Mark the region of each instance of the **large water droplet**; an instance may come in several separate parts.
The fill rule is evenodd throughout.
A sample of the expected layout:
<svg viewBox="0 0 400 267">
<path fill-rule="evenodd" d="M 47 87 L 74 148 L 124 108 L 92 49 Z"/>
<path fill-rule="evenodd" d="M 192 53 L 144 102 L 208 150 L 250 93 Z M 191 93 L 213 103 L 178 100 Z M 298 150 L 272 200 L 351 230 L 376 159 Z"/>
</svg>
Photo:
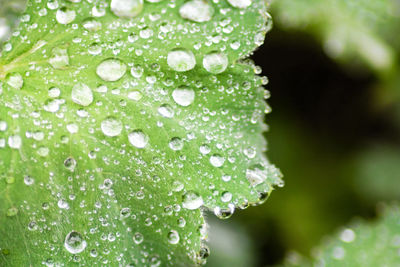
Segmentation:
<svg viewBox="0 0 400 267">
<path fill-rule="evenodd" d="M 124 18 L 132 18 L 138 15 L 142 11 L 143 7 L 143 0 L 112 0 L 110 5 L 111 9 L 111 10 L 116 16 Z"/>
<path fill-rule="evenodd" d="M 91 104 L 93 101 L 93 94 L 91 89 L 90 88 L 90 87 L 83 83 L 76 83 L 72 89 L 71 95 L 72 101 L 78 104 L 83 106 L 87 106 Z"/>
<path fill-rule="evenodd" d="M 104 134 L 104 135 L 112 137 L 117 136 L 120 134 L 123 128 L 122 122 L 118 120 L 113 117 L 109 117 L 107 118 L 101 122 L 101 129 Z"/>
<path fill-rule="evenodd" d="M 116 81 L 120 79 L 126 72 L 127 67 L 126 66 L 123 62 L 117 59 L 107 59 L 103 61 L 97 66 L 96 72 L 99 77 L 105 81 Z"/>
<path fill-rule="evenodd" d="M 82 238 L 81 234 L 75 231 L 70 231 L 72 232 L 68 233 L 65 239 L 64 245 L 68 252 L 73 253 L 71 254 L 76 254 L 80 253 L 85 249 L 87 245 L 86 241 Z"/>
<path fill-rule="evenodd" d="M 193 103 L 195 96 L 194 90 L 191 89 L 185 86 L 181 86 L 173 91 L 172 96 L 175 102 L 179 105 L 184 106 L 188 106 Z"/>
<path fill-rule="evenodd" d="M 203 67 L 209 72 L 215 74 L 221 73 L 225 71 L 228 65 L 228 59 L 226 55 L 226 54 L 219 52 L 212 52 L 210 53 L 205 55 L 203 59 Z"/>
<path fill-rule="evenodd" d="M 180 72 L 182 72 L 190 70 L 194 68 L 196 64 L 196 60 L 194 54 L 189 50 L 182 48 L 176 48 L 168 53 L 167 60 L 168 65 L 174 70 Z"/>
<path fill-rule="evenodd" d="M 187 191 L 183 196 L 183 199 L 182 206 L 187 209 L 192 210 L 196 209 L 203 205 L 203 200 L 201 196 L 195 192 L 191 191 Z"/>
<path fill-rule="evenodd" d="M 197 22 L 203 22 L 211 20 L 214 10 L 212 6 L 210 5 L 208 1 L 202 0 L 191 0 L 182 5 L 179 11 L 180 14 L 183 18 L 191 20 Z"/>
<path fill-rule="evenodd" d="M 56 11 L 56 19 L 58 23 L 63 24 L 68 24 L 72 22 L 75 18 L 76 16 L 76 12 L 73 10 L 66 7 L 63 7 Z"/>
<path fill-rule="evenodd" d="M 128 138 L 130 143 L 134 146 L 138 148 L 144 148 L 147 144 L 149 139 L 147 135 L 140 130 L 136 130 L 128 134 Z"/>
</svg>

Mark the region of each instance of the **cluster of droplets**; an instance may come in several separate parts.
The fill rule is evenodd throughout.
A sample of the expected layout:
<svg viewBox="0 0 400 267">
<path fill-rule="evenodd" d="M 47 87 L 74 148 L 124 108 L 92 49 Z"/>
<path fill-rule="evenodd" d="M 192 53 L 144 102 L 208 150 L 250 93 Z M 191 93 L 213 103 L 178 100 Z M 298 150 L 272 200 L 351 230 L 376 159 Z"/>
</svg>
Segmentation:
<svg viewBox="0 0 400 267">
<path fill-rule="evenodd" d="M 250 186 L 250 194 L 257 195 L 257 201 L 264 201 L 271 189 L 268 184 L 280 184 L 280 174 L 275 168 L 259 160 L 260 151 L 251 143 L 242 143 L 246 132 L 240 124 L 258 124 L 262 118 L 262 104 L 254 103 L 256 110 L 251 115 L 231 112 L 229 105 L 237 99 L 245 105 L 258 96 L 249 90 L 261 83 L 256 79 L 240 83 L 235 81 L 235 58 L 227 50 L 237 51 L 245 41 L 226 37 L 241 26 L 228 16 L 218 22 L 216 33 L 206 37 L 207 41 L 190 46 L 183 41 L 167 44 L 165 49 L 151 49 L 157 38 L 165 42 L 177 32 L 195 33 L 205 29 L 201 27 L 219 16 L 228 14 L 233 7 L 241 16 L 252 3 L 248 0 L 227 0 L 230 8 L 218 10 L 218 3 L 200 0 L 188 0 L 174 10 L 182 21 L 178 25 L 173 21 L 160 22 L 159 27 L 150 27 L 144 18 L 136 24 L 135 19 L 142 16 L 147 7 L 163 0 L 110 0 L 107 5 L 95 5 L 78 0 L 68 0 L 72 5 L 56 1 L 47 1 L 47 7 L 37 11 L 40 17 L 53 16 L 60 29 L 74 36 L 70 42 L 53 44 L 50 40 L 33 43 L 27 54 L 41 54 L 41 60 L 33 60 L 26 71 L 8 71 L 4 77 L 0 67 L 0 94 L 9 91 L 17 95 L 27 93 L 26 97 L 0 100 L 11 112 L 7 113 L 7 122 L 0 117 L 0 142 L 0 148 L 8 148 L 26 153 L 28 147 L 34 148 L 36 154 L 29 156 L 38 169 L 44 168 L 47 177 L 27 174 L 22 175 L 24 186 L 35 192 L 51 192 L 54 202 L 47 200 L 40 203 L 40 212 L 29 205 L 10 205 L 5 214 L 11 218 L 24 213 L 31 214 L 27 227 L 29 231 L 39 233 L 55 227 L 54 223 L 45 222 L 39 215 L 52 210 L 65 217 L 81 209 L 88 218 L 89 229 L 73 230 L 68 222 L 68 233 L 63 233 L 63 249 L 71 255 L 72 261 L 79 262 L 82 254 L 89 253 L 92 258 L 102 259 L 102 265 L 113 264 L 106 259 L 116 245 L 126 234 L 134 244 L 133 249 L 140 248 L 144 259 L 134 259 L 132 265 L 162 266 L 161 257 L 152 252 L 150 230 L 162 235 L 170 246 L 190 246 L 192 238 L 201 235 L 201 250 L 191 256 L 200 264 L 209 256 L 209 249 L 204 243 L 206 239 L 206 228 L 202 223 L 196 232 L 187 233 L 194 221 L 187 222 L 188 215 L 202 207 L 211 207 L 219 218 L 229 218 L 237 207 L 245 208 L 249 205 L 248 200 L 235 190 L 235 185 L 246 183 Z M 29 115 L 21 118 L 32 130 L 11 126 L 14 110 L 29 110 Z M 121 187 L 126 188 L 125 203 L 144 203 L 142 208 L 132 206 L 119 209 L 120 201 L 117 196 Z M 157 203 L 159 196 L 141 185 L 146 183 L 169 197 L 171 203 Z M 91 227 L 96 223 L 106 230 L 121 224 L 126 232 L 112 231 L 102 233 L 95 227 Z M 73 4 L 91 5 L 90 15 L 82 19 L 80 9 Z M 162 9 L 147 16 L 153 22 L 160 21 L 167 9 Z M 251 166 L 239 175 L 235 174 L 239 164 L 237 159 L 244 156 L 246 160 L 242 166 Z M 243 63 L 244 73 L 259 74 L 260 70 L 250 64 Z M 119 29 L 123 29 L 120 39 L 109 42 L 102 34 L 113 36 Z M 263 33 L 252 39 L 245 45 L 252 46 L 262 43 Z M 31 83 L 30 77 L 46 80 L 42 89 Z M 170 192 L 164 193 L 160 185 L 166 184 L 174 180 Z M 102 19 L 109 11 L 116 20 L 112 24 Z M 18 176 L 7 176 L 6 181 L 8 185 L 18 182 Z M 48 266 L 58 265 L 54 259 L 46 259 L 43 263 Z M 90 196 L 94 191 L 99 197 L 92 201 L 79 195 Z M 90 62 L 79 61 L 81 55 L 90 55 Z M 149 63 L 145 56 L 153 53 L 155 63 Z M 61 160 L 54 151 L 68 151 Z M 116 261 L 122 262 L 127 251 L 116 256 Z M 30 15 L 25 15 L 21 22 L 31 23 Z M 13 48 L 10 42 L 4 51 L 11 54 Z M 162 223 L 164 218 L 173 218 L 174 223 Z M 100 242 L 106 242 L 110 249 L 100 248 Z M 203 75 L 192 82 L 195 71 Z M 33 98 L 37 98 L 42 107 L 38 109 Z M 202 169 L 197 172 L 188 171 L 184 168 Z M 216 106 L 208 105 L 214 96 Z M 129 57 L 120 51 L 129 50 Z M 208 177 L 198 183 L 198 177 Z M 65 73 L 69 77 L 59 80 Z M 100 176 L 103 180 L 97 187 L 98 181 Z M 111 212 L 118 208 L 117 216 Z M 54 165 L 62 165 L 61 171 Z M 174 4 L 169 4 L 169 8 L 175 8 Z M 81 31 L 86 37 L 78 36 Z M 48 78 L 38 77 L 38 73 Z M 174 257 L 173 252 L 167 256 Z"/>
</svg>

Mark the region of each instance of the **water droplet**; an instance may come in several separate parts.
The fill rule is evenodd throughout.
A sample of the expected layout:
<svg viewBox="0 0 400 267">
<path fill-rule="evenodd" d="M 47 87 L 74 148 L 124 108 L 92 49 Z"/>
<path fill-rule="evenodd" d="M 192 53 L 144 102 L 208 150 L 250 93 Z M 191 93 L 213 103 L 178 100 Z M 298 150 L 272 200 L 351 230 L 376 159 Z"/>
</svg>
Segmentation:
<svg viewBox="0 0 400 267">
<path fill-rule="evenodd" d="M 65 168 L 66 168 L 72 172 L 74 171 L 77 165 L 77 163 L 75 159 L 71 157 L 68 157 L 64 162 L 64 164 Z"/>
<path fill-rule="evenodd" d="M 76 83 L 72 89 L 71 95 L 72 101 L 80 105 L 85 106 L 89 106 L 93 101 L 93 93 L 91 89 L 86 84 L 82 83 Z"/>
<path fill-rule="evenodd" d="M 55 87 L 51 87 L 48 91 L 48 96 L 52 98 L 54 98 L 59 97 L 61 92 L 59 88 Z"/>
<path fill-rule="evenodd" d="M 128 98 L 135 101 L 139 101 L 143 96 L 142 95 L 139 91 L 133 91 L 128 93 Z"/>
<path fill-rule="evenodd" d="M 76 12 L 73 10 L 66 7 L 61 7 L 63 8 L 58 9 L 56 13 L 56 19 L 58 23 L 63 24 L 68 24 L 72 22 L 75 18 L 76 16 Z"/>
<path fill-rule="evenodd" d="M 228 0 L 229 4 L 233 6 L 233 7 L 240 8 L 246 8 L 252 4 L 251 0 Z"/>
<path fill-rule="evenodd" d="M 203 22 L 210 21 L 214 12 L 214 8 L 210 5 L 208 1 L 202 0 L 191 0 L 182 5 L 179 11 L 180 14 L 183 18 L 191 20 L 197 22 Z"/>
<path fill-rule="evenodd" d="M 65 209 L 68 210 L 70 208 L 68 203 L 65 199 L 61 199 L 57 202 L 57 206 L 61 209 Z"/>
<path fill-rule="evenodd" d="M 6 213 L 7 218 L 8 217 L 12 217 L 17 215 L 18 213 L 18 209 L 14 207 L 12 207 L 8 209 Z"/>
<path fill-rule="evenodd" d="M 26 175 L 25 177 L 24 175 L 24 181 L 25 185 L 30 186 L 34 184 L 34 179 L 30 176 Z"/>
<path fill-rule="evenodd" d="M 8 139 L 8 143 L 9 147 L 13 149 L 17 149 L 21 148 L 22 144 L 22 140 L 20 136 L 18 135 L 10 135 Z"/>
<path fill-rule="evenodd" d="M 148 143 L 149 138 L 148 137 L 144 132 L 140 130 L 136 130 L 128 134 L 128 138 L 130 143 L 134 146 L 138 148 L 144 148 Z"/>
<path fill-rule="evenodd" d="M 177 180 L 175 180 L 172 185 L 173 189 L 173 191 L 178 192 L 182 190 L 183 190 L 184 186 L 185 185 L 181 182 Z"/>
<path fill-rule="evenodd" d="M 17 73 L 10 73 L 12 74 L 8 74 L 6 80 L 7 84 L 13 88 L 18 90 L 22 88 L 23 84 L 23 79 L 21 74 Z"/>
<path fill-rule="evenodd" d="M 195 96 L 194 90 L 184 86 L 182 86 L 172 92 L 172 96 L 175 102 L 179 105 L 184 106 L 188 106 L 192 104 L 194 100 Z"/>
<path fill-rule="evenodd" d="M 103 61 L 97 66 L 96 72 L 97 74 L 102 80 L 107 81 L 116 81 L 120 79 L 126 72 L 127 67 L 126 66 L 123 62 L 117 59 L 107 59 Z"/>
<path fill-rule="evenodd" d="M 354 241 L 356 236 L 353 230 L 351 229 L 346 229 L 340 234 L 340 238 L 343 242 L 350 243 Z"/>
<path fill-rule="evenodd" d="M 227 208 L 215 207 L 214 210 L 214 214 L 220 219 L 226 219 L 230 218 L 233 214 L 235 210 L 235 206 L 231 203 L 229 203 Z"/>
<path fill-rule="evenodd" d="M 67 66 L 69 65 L 69 57 L 67 49 L 63 48 L 59 48 L 57 47 L 52 49 L 52 56 L 49 60 L 49 62 L 52 66 L 53 68 L 58 69 L 63 69 Z"/>
<path fill-rule="evenodd" d="M 196 209 L 203 205 L 203 200 L 201 196 L 195 192 L 191 191 L 187 191 L 183 196 L 183 199 L 182 206 L 187 209 L 192 210 Z"/>
<path fill-rule="evenodd" d="M 169 143 L 169 146 L 172 150 L 177 151 L 182 149 L 184 145 L 183 140 L 181 138 L 175 137 L 171 139 Z"/>
<path fill-rule="evenodd" d="M 72 232 L 68 233 L 65 239 L 64 245 L 68 252 L 75 254 L 81 253 L 85 249 L 87 245 L 86 241 L 82 238 L 81 234 L 75 231 L 70 231 Z"/>
<path fill-rule="evenodd" d="M 179 243 L 180 237 L 179 238 L 179 233 L 176 231 L 175 230 L 171 230 L 168 234 L 167 236 L 168 238 L 168 242 L 171 244 L 175 244 Z"/>
<path fill-rule="evenodd" d="M 176 48 L 168 53 L 167 60 L 168 65 L 174 70 L 180 72 L 182 72 L 190 70 L 194 68 L 196 64 L 196 60 L 194 54 L 189 50 L 182 48 Z"/>
<path fill-rule="evenodd" d="M 225 160 L 225 158 L 218 154 L 215 154 L 210 157 L 210 163 L 215 167 L 220 167 L 224 164 Z"/>
<path fill-rule="evenodd" d="M 221 197 L 221 201 L 224 202 L 228 202 L 232 200 L 232 193 L 231 193 L 227 191 L 226 191 L 222 193 Z"/>
<path fill-rule="evenodd" d="M 345 257 L 345 251 L 343 247 L 335 247 L 332 252 L 332 256 L 334 259 L 341 260 Z"/>
<path fill-rule="evenodd" d="M 158 109 L 158 113 L 162 116 L 166 118 L 172 118 L 174 115 L 174 111 L 171 106 L 167 104 L 165 104 L 161 105 Z"/>
<path fill-rule="evenodd" d="M 37 151 L 38 155 L 42 157 L 47 157 L 49 153 L 49 148 L 45 147 L 41 146 L 43 147 L 39 147 Z"/>
<path fill-rule="evenodd" d="M 218 74 L 224 72 L 226 69 L 228 65 L 228 59 L 226 55 L 226 54 L 219 52 L 212 52 L 210 53 L 205 55 L 203 59 L 203 67 L 209 72 L 214 74 Z"/>
<path fill-rule="evenodd" d="M 267 174 L 265 169 L 262 165 L 258 164 L 255 164 L 247 169 L 246 172 L 246 177 L 249 182 L 251 186 L 255 186 L 262 183 L 266 180 Z"/>
<path fill-rule="evenodd" d="M 2 132 L 6 131 L 8 126 L 6 122 L 4 121 L 0 121 L 0 131 Z"/>
<path fill-rule="evenodd" d="M 38 228 L 38 226 L 36 222 L 35 221 L 31 221 L 28 225 L 28 230 L 33 231 L 37 230 Z"/>
<path fill-rule="evenodd" d="M 91 18 L 89 18 L 83 21 L 83 26 L 86 30 L 94 32 L 95 31 L 97 31 L 101 29 L 102 25 L 100 22 L 95 19 Z"/>
<path fill-rule="evenodd" d="M 199 147 L 199 149 L 200 153 L 204 155 L 209 154 L 211 151 L 210 147 L 206 144 L 202 145 Z"/>
<path fill-rule="evenodd" d="M 117 136 L 120 134 L 123 128 L 122 122 L 118 120 L 113 117 L 109 117 L 107 118 L 101 122 L 101 129 L 104 134 L 104 135 L 112 137 Z"/>
<path fill-rule="evenodd" d="M 143 242 L 144 238 L 142 234 L 137 232 L 137 233 L 134 234 L 133 239 L 136 244 L 139 244 Z"/>
<path fill-rule="evenodd" d="M 49 99 L 45 101 L 44 106 L 43 105 L 44 110 L 49 112 L 54 113 L 58 111 L 59 111 L 61 102 L 59 99 Z"/>
<path fill-rule="evenodd" d="M 130 208 L 122 208 L 120 212 L 120 216 L 123 218 L 125 218 L 129 217 L 131 212 Z"/>
<path fill-rule="evenodd" d="M 142 11 L 143 7 L 143 0 L 112 0 L 110 5 L 111 9 L 111 10 L 116 16 L 124 18 L 132 18 L 138 15 Z"/>
</svg>

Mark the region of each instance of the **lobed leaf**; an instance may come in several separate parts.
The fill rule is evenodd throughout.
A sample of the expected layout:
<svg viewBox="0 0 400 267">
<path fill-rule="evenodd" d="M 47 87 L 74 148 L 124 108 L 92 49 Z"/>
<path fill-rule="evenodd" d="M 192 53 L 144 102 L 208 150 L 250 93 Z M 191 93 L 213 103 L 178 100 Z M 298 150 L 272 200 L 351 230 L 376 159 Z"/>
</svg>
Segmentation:
<svg viewBox="0 0 400 267">
<path fill-rule="evenodd" d="M 85 1 L 33 0 L 28 3 L 20 25 L 2 51 L 0 65 L 0 201 L 0 266 L 95 266 L 189 266 L 203 263 L 209 252 L 204 242 L 207 236 L 202 209 L 211 209 L 220 218 L 230 217 L 237 206 L 241 208 L 264 201 L 275 185 L 282 185 L 280 173 L 265 157 L 263 114 L 268 108 L 263 100 L 265 79 L 255 76 L 258 70 L 251 62 L 241 60 L 262 43 L 270 21 L 263 1 L 229 1 L 213 2 L 194 0 L 188 1 L 149 1 L 144 3 L 140 0 Z"/>
</svg>

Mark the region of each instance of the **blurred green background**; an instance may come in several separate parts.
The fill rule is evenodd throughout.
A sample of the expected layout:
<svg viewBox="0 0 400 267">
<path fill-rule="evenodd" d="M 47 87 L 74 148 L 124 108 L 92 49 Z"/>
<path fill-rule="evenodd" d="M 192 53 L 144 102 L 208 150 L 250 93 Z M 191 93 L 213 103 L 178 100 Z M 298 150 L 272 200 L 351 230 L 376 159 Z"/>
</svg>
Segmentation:
<svg viewBox="0 0 400 267">
<path fill-rule="evenodd" d="M 264 45 L 251 57 L 271 82 L 266 86 L 273 96 L 268 101 L 274 111 L 265 118 L 271 129 L 265 135 L 268 141 L 268 157 L 284 173 L 285 187 L 274 190 L 267 203 L 238 212 L 228 221 L 211 220 L 210 246 L 211 254 L 207 266 L 230 266 L 234 267 L 269 266 L 280 264 L 286 259 L 311 256 L 314 248 L 318 246 L 323 238 L 332 234 L 356 218 L 361 218 L 370 221 L 376 217 L 376 208 L 378 203 L 400 199 L 400 72 L 399 64 L 400 42 L 400 0 L 277 0 L 271 4 L 271 14 L 274 19 L 274 28 L 267 36 Z"/>
<path fill-rule="evenodd" d="M 268 141 L 268 158 L 282 170 L 285 177 L 285 187 L 276 190 L 265 204 L 236 212 L 231 219 L 222 222 L 209 213 L 211 255 L 207 263 L 208 267 L 239 267 L 272 266 L 300 256 L 308 258 L 324 237 L 330 235 L 357 216 L 369 220 L 376 218 L 376 207 L 378 203 L 400 200 L 400 100 L 400 0 L 276 0 L 271 3 L 271 13 L 275 22 L 273 30 L 268 34 L 264 45 L 255 52 L 252 58 L 270 80 L 267 89 L 271 91 L 272 98 L 268 101 L 274 111 L 265 118 L 271 130 L 265 134 Z M 6 39 L 23 7 L 23 0 L 10 1 L 0 0 L 0 42 Z"/>
</svg>

